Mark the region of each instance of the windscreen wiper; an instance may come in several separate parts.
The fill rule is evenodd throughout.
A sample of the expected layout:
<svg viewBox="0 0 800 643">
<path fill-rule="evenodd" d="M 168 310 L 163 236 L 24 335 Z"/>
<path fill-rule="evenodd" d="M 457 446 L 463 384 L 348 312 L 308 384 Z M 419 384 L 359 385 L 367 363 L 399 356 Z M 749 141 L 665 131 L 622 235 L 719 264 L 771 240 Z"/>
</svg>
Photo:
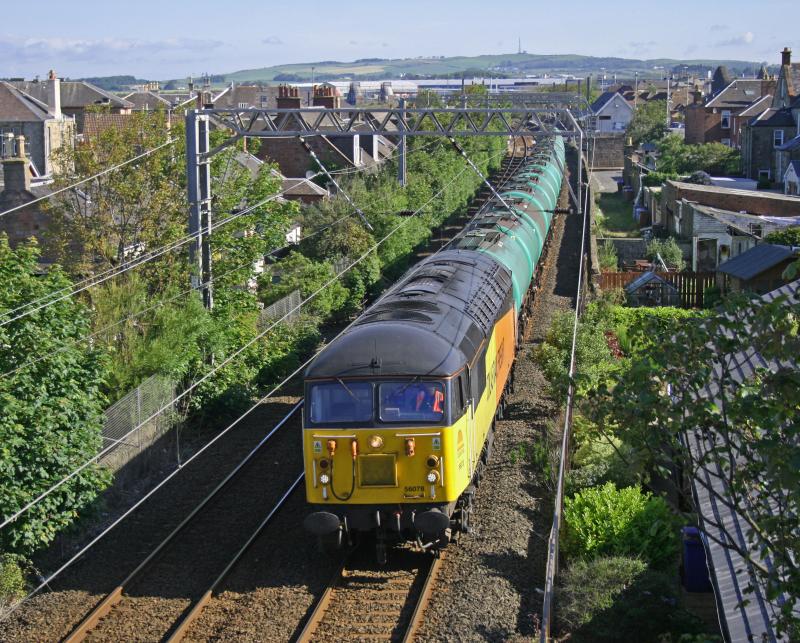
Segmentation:
<svg viewBox="0 0 800 643">
<path fill-rule="evenodd" d="M 359 400 L 355 394 L 351 391 L 339 377 L 335 377 L 336 380 L 353 399 L 357 402 L 359 402 Z"/>
</svg>

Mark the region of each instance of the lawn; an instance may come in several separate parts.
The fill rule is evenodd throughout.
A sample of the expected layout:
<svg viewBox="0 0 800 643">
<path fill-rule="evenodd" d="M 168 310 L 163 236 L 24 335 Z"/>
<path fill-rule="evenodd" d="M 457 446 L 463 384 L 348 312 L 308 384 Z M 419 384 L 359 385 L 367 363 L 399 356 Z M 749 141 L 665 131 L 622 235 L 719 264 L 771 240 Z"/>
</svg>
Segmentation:
<svg viewBox="0 0 800 643">
<path fill-rule="evenodd" d="M 622 193 L 602 193 L 600 197 L 595 212 L 595 216 L 597 228 L 597 237 L 630 237 L 635 238 L 640 236 L 638 224 L 633 218 L 633 204 L 623 198 Z"/>
</svg>

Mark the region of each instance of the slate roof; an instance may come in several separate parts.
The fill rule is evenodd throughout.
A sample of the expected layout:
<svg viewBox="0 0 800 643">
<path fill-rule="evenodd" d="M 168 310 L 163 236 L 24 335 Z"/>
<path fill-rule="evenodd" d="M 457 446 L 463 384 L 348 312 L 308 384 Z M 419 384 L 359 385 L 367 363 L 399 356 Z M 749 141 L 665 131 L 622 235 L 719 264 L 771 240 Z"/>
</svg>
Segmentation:
<svg viewBox="0 0 800 643">
<path fill-rule="evenodd" d="M 592 111 L 596 113 L 603 109 L 607 103 L 611 101 L 614 97 L 619 96 L 620 100 L 627 104 L 627 102 L 623 96 L 617 92 L 606 91 L 602 94 L 592 103 L 591 107 Z"/>
<path fill-rule="evenodd" d="M 798 252 L 790 247 L 766 243 L 762 243 L 750 249 L 723 263 L 718 267 L 718 271 L 743 280 L 749 280 L 798 254 Z"/>
<path fill-rule="evenodd" d="M 785 637 L 778 638 L 773 627 L 776 617 L 775 605 L 766 599 L 763 583 L 754 575 L 748 562 L 736 552 L 719 544 L 704 534 L 710 534 L 719 541 L 728 542 L 733 539 L 740 549 L 753 551 L 755 545 L 747 540 L 748 526 L 737 512 L 720 498 L 727 498 L 726 477 L 719 469 L 710 465 L 698 471 L 699 481 L 693 481 L 693 493 L 707 552 L 707 557 L 717 599 L 719 613 L 726 640 L 732 643 L 770 642 L 785 641 Z M 752 346 L 744 351 L 731 355 L 721 354 L 720 359 L 725 359 L 730 368 L 729 375 L 736 386 L 752 379 L 758 369 L 799 368 L 796 359 L 768 361 Z M 795 281 L 765 295 L 760 299 L 769 302 L 784 294 L 788 297 L 787 305 L 800 304 L 800 281 Z M 709 437 L 699 431 L 687 435 L 689 446 L 694 451 L 710 448 Z M 717 399 L 722 378 L 722 363 L 714 365 L 717 377 L 706 389 L 706 397 Z"/>
<path fill-rule="evenodd" d="M 762 81 L 750 79 L 737 79 L 730 83 L 727 87 L 717 94 L 707 103 L 706 107 L 715 107 L 725 109 L 735 109 L 750 106 L 753 102 L 758 100 L 762 95 Z"/>
<path fill-rule="evenodd" d="M 53 117 L 48 113 L 46 105 L 21 91 L 8 82 L 0 81 L 0 122 L 20 122 L 43 121 Z"/>
<path fill-rule="evenodd" d="M 795 127 L 795 122 L 789 109 L 782 109 L 770 108 L 764 112 L 756 119 L 751 123 L 753 127 Z"/>
<path fill-rule="evenodd" d="M 765 111 L 768 109 L 772 101 L 772 95 L 767 94 L 754 102 L 748 107 L 740 113 L 740 117 L 758 117 Z"/>
<path fill-rule="evenodd" d="M 62 109 L 81 109 L 94 104 L 109 104 L 115 108 L 126 109 L 131 109 L 133 104 L 112 93 L 85 81 L 60 81 L 60 89 L 61 105 Z M 44 81 L 11 81 L 14 86 L 46 104 L 48 97 L 48 83 Z"/>
<path fill-rule="evenodd" d="M 172 103 L 159 95 L 151 91 L 139 91 L 124 96 L 124 99 L 132 104 L 134 110 L 141 111 L 145 110 L 152 111 L 160 109 L 168 109 L 172 107 Z"/>
</svg>

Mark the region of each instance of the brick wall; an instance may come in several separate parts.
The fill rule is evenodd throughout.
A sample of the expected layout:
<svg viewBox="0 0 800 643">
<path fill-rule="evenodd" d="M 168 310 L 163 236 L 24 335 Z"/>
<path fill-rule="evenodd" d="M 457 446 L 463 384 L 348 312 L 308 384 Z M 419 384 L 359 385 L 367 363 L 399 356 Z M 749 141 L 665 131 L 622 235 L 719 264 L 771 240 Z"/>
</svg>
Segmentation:
<svg viewBox="0 0 800 643">
<path fill-rule="evenodd" d="M 304 177 L 307 171 L 314 169 L 314 161 L 299 141 L 294 138 L 289 139 L 265 138 L 261 143 L 258 157 L 264 160 L 273 161 L 277 163 L 282 174 L 290 178 L 299 177 Z M 305 140 L 329 170 L 335 167 L 343 167 L 349 163 L 348 159 L 330 145 L 317 137 L 310 137 Z"/>
<path fill-rule="evenodd" d="M 800 216 L 800 199 L 773 193 L 737 190 L 724 188 L 711 188 L 673 181 L 668 181 L 662 189 L 662 208 L 673 214 L 676 210 L 678 202 L 682 199 L 717 208 L 736 212 L 745 211 L 752 214 L 770 216 Z"/>
</svg>

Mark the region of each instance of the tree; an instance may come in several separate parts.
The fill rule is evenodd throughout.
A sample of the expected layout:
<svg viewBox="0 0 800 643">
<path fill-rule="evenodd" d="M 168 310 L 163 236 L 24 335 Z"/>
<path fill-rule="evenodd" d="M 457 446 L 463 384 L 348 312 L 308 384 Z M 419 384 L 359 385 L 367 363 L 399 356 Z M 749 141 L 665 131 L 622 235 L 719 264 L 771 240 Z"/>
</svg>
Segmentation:
<svg viewBox="0 0 800 643">
<path fill-rule="evenodd" d="M 665 240 L 653 239 L 647 244 L 646 253 L 647 258 L 656 263 L 659 255 L 667 266 L 679 272 L 683 270 L 685 266 L 683 258 L 683 254 L 675 239 L 671 237 Z"/>
<path fill-rule="evenodd" d="M 79 189 L 66 191 L 49 200 L 49 208 L 53 226 L 48 244 L 52 245 L 60 261 L 71 273 L 84 275 L 109 268 L 131 259 L 144 250 L 164 245 L 186 234 L 187 210 L 184 185 L 184 162 L 176 144 L 166 146 L 134 163 L 130 163 L 94 180 L 82 184 Z M 110 127 L 75 146 L 63 146 L 59 149 L 53 188 L 61 189 L 164 144 L 171 136 L 181 139 L 181 126 L 166 127 L 166 112 L 137 112 L 127 118 L 123 127 Z M 179 253 L 169 253 L 158 264 L 162 267 L 178 260 Z"/>
<path fill-rule="evenodd" d="M 800 226 L 792 226 L 771 232 L 764 237 L 765 242 L 779 245 L 796 246 L 800 246 Z"/>
<path fill-rule="evenodd" d="M 614 383 L 602 383 L 589 404 L 590 417 L 602 431 L 647 454 L 677 495 L 684 494 L 684 476 L 723 506 L 737 513 L 743 525 L 748 543 L 742 544 L 735 526 L 718 522 L 712 514 L 702 516 L 728 537 L 721 538 L 712 530 L 706 534 L 720 546 L 734 550 L 751 564 L 780 616 L 779 627 L 794 641 L 800 633 L 800 624 L 791 613 L 800 598 L 800 567 L 797 556 L 800 545 L 800 467 L 800 369 L 789 361 L 800 354 L 800 304 L 783 296 L 771 301 L 731 296 L 719 312 L 700 321 L 686 320 L 669 328 L 644 322 L 637 332 L 653 339 Z M 755 350 L 764 361 L 750 370 L 742 357 Z M 685 503 L 691 504 L 693 498 L 682 496 Z"/>
<path fill-rule="evenodd" d="M 104 400 L 101 390 L 105 373 L 101 350 L 72 343 L 86 334 L 90 326 L 89 310 L 70 298 L 64 300 L 0 327 L 0 371 L 6 373 L 22 366 L 18 371 L 0 378 L 0 516 L 9 516 L 96 454 L 101 446 Z M 0 548 L 26 554 L 50 542 L 58 531 L 73 522 L 79 511 L 91 503 L 108 481 L 107 474 L 92 465 L 33 507 L 0 533 Z M 66 276 L 55 267 L 42 277 L 37 272 L 38 247 L 29 244 L 12 251 L 5 236 L 0 236 L 0 314 L 71 285 Z M 32 353 L 40 357 L 38 361 L 27 364 Z"/>
<path fill-rule="evenodd" d="M 639 145 L 645 142 L 656 142 L 662 138 L 668 130 L 666 125 L 667 111 L 666 101 L 649 101 L 639 104 L 627 129 L 627 133 L 633 140 L 634 145 Z"/>
<path fill-rule="evenodd" d="M 659 172 L 686 175 L 701 171 L 711 174 L 724 175 L 739 174 L 741 166 L 741 156 L 739 151 L 721 143 L 691 144 L 686 144 L 680 136 L 671 135 L 664 138 L 658 143 L 659 154 L 657 165 Z"/>
</svg>

